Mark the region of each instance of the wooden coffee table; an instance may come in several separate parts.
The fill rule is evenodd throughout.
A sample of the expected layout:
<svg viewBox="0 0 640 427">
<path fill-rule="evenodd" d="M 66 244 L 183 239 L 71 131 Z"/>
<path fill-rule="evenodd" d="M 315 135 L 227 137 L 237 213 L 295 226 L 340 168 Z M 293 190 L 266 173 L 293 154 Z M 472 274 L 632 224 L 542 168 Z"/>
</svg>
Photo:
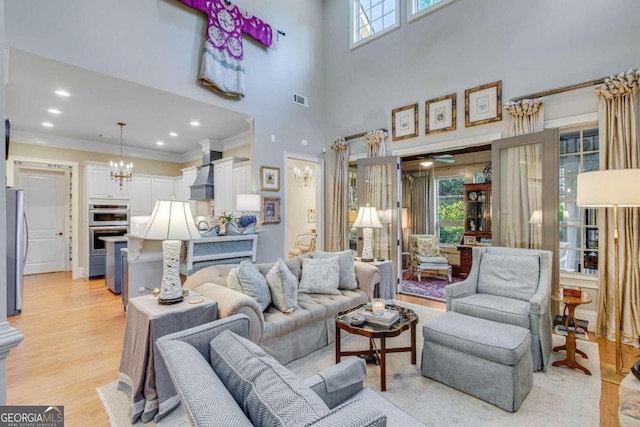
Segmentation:
<svg viewBox="0 0 640 427">
<path fill-rule="evenodd" d="M 387 303 L 386 308 L 399 311 L 401 318 L 392 325 L 388 327 L 380 326 L 366 322 L 360 326 L 355 326 L 350 324 L 351 316 L 367 304 L 361 304 L 338 313 L 336 317 L 336 363 L 339 363 L 342 356 L 372 356 L 379 360 L 381 371 L 381 391 L 386 391 L 386 353 L 411 352 L 411 363 L 416 365 L 416 326 L 418 322 L 418 315 L 412 310 Z M 345 351 L 341 351 L 341 329 L 349 333 L 363 336 L 369 338 L 369 350 Z M 386 339 L 397 336 L 407 329 L 411 329 L 411 345 L 407 347 L 386 348 Z M 380 348 L 378 349 L 374 340 L 377 338 L 380 340 Z"/>
<path fill-rule="evenodd" d="M 591 303 L 592 297 L 586 292 L 582 290 L 581 297 L 575 297 L 565 296 L 561 294 L 559 289 L 555 289 L 550 297 L 556 301 L 564 303 L 568 309 L 568 314 L 565 323 L 567 329 L 566 344 L 561 346 L 554 347 L 553 351 L 566 350 L 566 359 L 552 362 L 552 366 L 567 366 L 568 368 L 581 370 L 588 375 L 592 375 L 588 369 L 577 362 L 575 355 L 577 353 L 587 360 L 587 354 L 576 348 L 576 342 L 575 329 L 570 331 L 569 326 L 570 322 L 577 328 L 577 321 L 575 317 L 575 309 L 578 305 Z"/>
</svg>

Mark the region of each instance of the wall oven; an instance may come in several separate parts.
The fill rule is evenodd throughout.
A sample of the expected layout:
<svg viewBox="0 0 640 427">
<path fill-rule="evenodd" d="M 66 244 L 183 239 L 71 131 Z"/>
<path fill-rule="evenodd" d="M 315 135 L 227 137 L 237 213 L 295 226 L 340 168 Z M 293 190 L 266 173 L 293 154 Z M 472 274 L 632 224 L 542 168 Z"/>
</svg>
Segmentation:
<svg viewBox="0 0 640 427">
<path fill-rule="evenodd" d="M 99 238 L 103 237 L 115 237 L 124 236 L 129 233 L 129 226 L 102 226 L 98 227 L 89 227 L 89 249 L 90 255 L 103 255 L 106 253 L 105 242 Z"/>
<path fill-rule="evenodd" d="M 127 205 L 120 205 L 112 204 L 108 205 L 104 204 L 89 204 L 89 226 L 92 227 L 119 226 L 129 226 L 129 209 Z"/>
</svg>

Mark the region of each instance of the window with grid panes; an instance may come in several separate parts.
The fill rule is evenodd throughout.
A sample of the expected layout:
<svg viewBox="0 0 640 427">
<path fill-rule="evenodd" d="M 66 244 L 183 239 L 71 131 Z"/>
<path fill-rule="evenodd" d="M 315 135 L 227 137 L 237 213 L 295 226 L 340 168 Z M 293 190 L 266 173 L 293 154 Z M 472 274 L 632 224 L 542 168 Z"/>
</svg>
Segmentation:
<svg viewBox="0 0 640 427">
<path fill-rule="evenodd" d="M 454 176 L 452 177 L 442 177 L 436 178 L 436 205 L 437 209 L 436 216 L 436 232 L 440 243 L 444 243 L 459 244 L 464 233 L 464 190 L 465 176 Z"/>
<path fill-rule="evenodd" d="M 380 35 L 397 28 L 400 24 L 399 15 L 399 0 L 351 0 L 351 47 L 354 48 L 365 42 L 373 39 Z"/>
<path fill-rule="evenodd" d="M 560 271 L 564 272 L 594 275 L 598 274 L 598 253 L 599 249 L 598 236 L 597 208 L 581 208 L 576 205 L 577 175 L 582 172 L 595 171 L 599 169 L 599 141 L 597 128 L 585 128 L 579 130 L 561 133 L 560 137 L 559 182 L 559 220 L 560 226 L 559 235 L 560 247 L 559 253 Z"/>
<path fill-rule="evenodd" d="M 409 3 L 408 20 L 411 21 L 429 13 L 433 12 L 438 9 L 456 0 L 410 0 Z"/>
</svg>

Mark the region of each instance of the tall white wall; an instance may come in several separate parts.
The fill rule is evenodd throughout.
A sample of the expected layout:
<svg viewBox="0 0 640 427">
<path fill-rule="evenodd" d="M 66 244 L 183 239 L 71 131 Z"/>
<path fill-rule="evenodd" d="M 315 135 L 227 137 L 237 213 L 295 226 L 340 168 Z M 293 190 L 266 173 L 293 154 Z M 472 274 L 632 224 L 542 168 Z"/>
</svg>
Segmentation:
<svg viewBox="0 0 640 427">
<path fill-rule="evenodd" d="M 591 80 L 640 66 L 640 3 L 636 0 L 593 1 L 573 0 L 506 1 L 502 0 L 458 0 L 435 12 L 407 24 L 405 5 L 410 2 L 400 2 L 403 8 L 400 28 L 354 50 L 349 49 L 349 0 L 325 0 L 324 36 L 325 82 L 327 90 L 325 134 L 331 139 L 339 135 L 348 135 L 381 127 L 391 128 L 391 109 L 418 102 L 420 115 L 420 137 L 389 143 L 389 149 L 423 146 L 427 151 L 430 144 L 498 132 L 508 132 L 508 121 L 467 128 L 464 123 L 464 91 L 469 88 L 499 80 L 503 82 L 503 100 L 539 91 Z M 424 136 L 424 101 L 457 92 L 457 130 L 429 136 Z M 545 115 L 549 119 L 597 111 L 596 99 L 592 89 L 546 98 Z"/>
<path fill-rule="evenodd" d="M 183 5 L 177 0 L 111 0 L 107 2 L 95 0 L 31 0 L 27 2 L 11 1 L 6 3 L 6 45 L 60 61 L 220 106 L 253 116 L 255 120 L 253 163 L 254 188 L 259 189 L 259 168 L 264 165 L 284 168 L 283 150 L 316 157 L 321 151 L 324 118 L 322 46 L 322 2 L 311 0 L 278 0 L 262 1 L 238 0 L 233 2 L 286 33 L 275 52 L 245 37 L 244 48 L 247 96 L 241 100 L 228 99 L 200 87 L 196 84 L 206 25 L 205 15 Z M 260 237 L 258 249 L 259 261 L 275 260 L 280 254 L 274 247 L 282 248 L 283 224 L 269 226 Z M 292 102 L 293 91 L 310 97 L 309 108 L 300 107 Z M 306 146 L 300 145 L 303 139 L 310 143 Z M 281 193 L 264 195 L 284 197 Z M 271 143 L 271 135 L 275 136 L 275 143 Z"/>
</svg>

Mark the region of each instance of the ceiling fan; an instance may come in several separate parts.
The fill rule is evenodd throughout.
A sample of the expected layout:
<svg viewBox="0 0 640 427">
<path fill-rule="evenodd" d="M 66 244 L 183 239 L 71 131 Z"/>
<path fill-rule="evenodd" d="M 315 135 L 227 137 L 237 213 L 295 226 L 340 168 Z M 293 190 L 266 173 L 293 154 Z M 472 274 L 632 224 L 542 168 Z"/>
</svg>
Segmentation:
<svg viewBox="0 0 640 427">
<path fill-rule="evenodd" d="M 452 155 L 448 154 L 434 154 L 436 155 L 431 155 L 426 159 L 420 162 L 420 166 L 428 167 L 432 166 L 434 160 L 435 161 L 450 164 L 454 163 L 456 161 L 455 160 Z"/>
</svg>

